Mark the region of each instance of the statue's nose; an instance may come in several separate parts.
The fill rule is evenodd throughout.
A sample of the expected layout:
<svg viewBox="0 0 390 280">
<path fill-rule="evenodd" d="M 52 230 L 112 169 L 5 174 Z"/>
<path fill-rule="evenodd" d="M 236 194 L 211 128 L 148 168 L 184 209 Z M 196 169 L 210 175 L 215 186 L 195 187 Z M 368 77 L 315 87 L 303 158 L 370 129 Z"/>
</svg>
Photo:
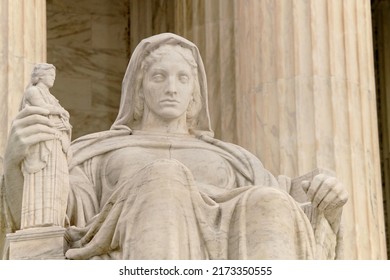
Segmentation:
<svg viewBox="0 0 390 280">
<path fill-rule="evenodd" d="M 173 76 L 169 77 L 168 82 L 167 89 L 167 93 L 172 94 L 176 94 L 177 92 L 176 81 L 175 77 L 171 77 Z"/>
</svg>

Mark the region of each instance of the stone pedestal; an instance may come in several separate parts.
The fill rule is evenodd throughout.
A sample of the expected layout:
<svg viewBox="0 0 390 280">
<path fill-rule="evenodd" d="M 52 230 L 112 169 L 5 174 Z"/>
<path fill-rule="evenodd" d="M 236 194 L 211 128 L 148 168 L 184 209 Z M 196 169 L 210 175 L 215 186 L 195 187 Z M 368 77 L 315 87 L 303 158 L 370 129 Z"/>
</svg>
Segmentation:
<svg viewBox="0 0 390 280">
<path fill-rule="evenodd" d="M 9 260 L 28 260 L 51 259 L 65 259 L 65 253 L 69 247 L 68 242 L 69 238 L 67 237 L 65 228 L 60 227 L 43 227 L 39 228 L 33 228 L 17 231 L 14 233 L 7 235 L 7 244 L 9 247 Z"/>
</svg>

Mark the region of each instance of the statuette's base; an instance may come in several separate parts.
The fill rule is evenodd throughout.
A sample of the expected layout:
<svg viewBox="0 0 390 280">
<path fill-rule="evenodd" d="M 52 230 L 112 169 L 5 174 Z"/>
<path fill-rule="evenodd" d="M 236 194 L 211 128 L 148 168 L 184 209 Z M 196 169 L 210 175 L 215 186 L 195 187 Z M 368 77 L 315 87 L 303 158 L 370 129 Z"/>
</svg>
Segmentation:
<svg viewBox="0 0 390 280">
<path fill-rule="evenodd" d="M 33 228 L 16 231 L 15 233 L 7 234 L 7 242 L 9 246 L 9 260 L 18 260 L 61 259 L 65 259 L 65 253 L 69 246 L 68 239 L 65 228 L 57 226 L 53 226 L 51 227 L 47 227 Z"/>
</svg>

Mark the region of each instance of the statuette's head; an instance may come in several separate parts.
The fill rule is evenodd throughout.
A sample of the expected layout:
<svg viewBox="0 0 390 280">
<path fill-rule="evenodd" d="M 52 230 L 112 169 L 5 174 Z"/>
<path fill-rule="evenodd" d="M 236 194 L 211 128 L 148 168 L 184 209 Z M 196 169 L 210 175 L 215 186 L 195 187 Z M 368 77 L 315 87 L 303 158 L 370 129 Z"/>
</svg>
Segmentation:
<svg viewBox="0 0 390 280">
<path fill-rule="evenodd" d="M 45 63 L 40 63 L 35 65 L 31 75 L 31 84 L 34 85 L 42 84 L 49 88 L 50 88 L 54 85 L 55 77 L 56 73 L 55 72 L 56 69 L 54 65 Z"/>
</svg>

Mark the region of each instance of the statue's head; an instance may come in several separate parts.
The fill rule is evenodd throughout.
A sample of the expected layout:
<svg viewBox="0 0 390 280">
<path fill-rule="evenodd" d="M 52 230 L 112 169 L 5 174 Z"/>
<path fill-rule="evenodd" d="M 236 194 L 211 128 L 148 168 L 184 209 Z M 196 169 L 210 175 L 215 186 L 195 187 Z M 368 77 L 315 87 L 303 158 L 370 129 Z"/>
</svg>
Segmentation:
<svg viewBox="0 0 390 280">
<path fill-rule="evenodd" d="M 144 58 L 141 64 L 140 71 L 137 77 L 135 86 L 136 90 L 133 102 L 135 103 L 134 116 L 134 120 L 140 120 L 143 115 L 145 105 L 163 116 L 174 117 L 179 114 L 186 112 L 187 123 L 191 124 L 197 117 L 202 105 L 198 75 L 198 66 L 191 51 L 179 45 L 164 44 L 154 50 Z M 170 105 L 170 98 L 175 99 L 179 102 L 172 101 Z M 165 104 L 160 99 L 168 100 Z"/>
<path fill-rule="evenodd" d="M 56 69 L 54 65 L 46 63 L 40 63 L 35 65 L 32 71 L 31 76 L 31 83 L 32 85 L 36 85 L 41 82 L 49 88 L 53 86 L 55 78 L 55 71 Z"/>
<path fill-rule="evenodd" d="M 204 133 L 213 134 L 211 128 L 207 102 L 207 83 L 205 69 L 198 49 L 193 43 L 184 38 L 172 33 L 163 33 L 142 40 L 133 52 L 123 80 L 121 100 L 118 116 L 111 129 L 140 129 L 146 104 L 150 110 L 153 105 L 147 96 L 153 88 L 153 77 L 157 80 L 163 78 L 159 73 L 154 73 L 157 67 L 162 68 L 168 63 L 179 65 L 183 71 L 188 70 L 188 75 L 182 75 L 184 80 L 179 79 L 177 85 L 184 86 L 176 89 L 185 92 L 189 91 L 188 100 L 184 100 L 187 124 L 189 130 L 195 133 L 199 132 Z M 161 89 L 161 85 L 156 87 L 155 92 Z M 169 69 L 172 68 L 167 66 L 165 70 L 171 73 Z M 173 110 L 166 110 L 164 114 L 169 112 L 173 113 Z M 188 83 L 181 83 L 188 78 Z"/>
</svg>

